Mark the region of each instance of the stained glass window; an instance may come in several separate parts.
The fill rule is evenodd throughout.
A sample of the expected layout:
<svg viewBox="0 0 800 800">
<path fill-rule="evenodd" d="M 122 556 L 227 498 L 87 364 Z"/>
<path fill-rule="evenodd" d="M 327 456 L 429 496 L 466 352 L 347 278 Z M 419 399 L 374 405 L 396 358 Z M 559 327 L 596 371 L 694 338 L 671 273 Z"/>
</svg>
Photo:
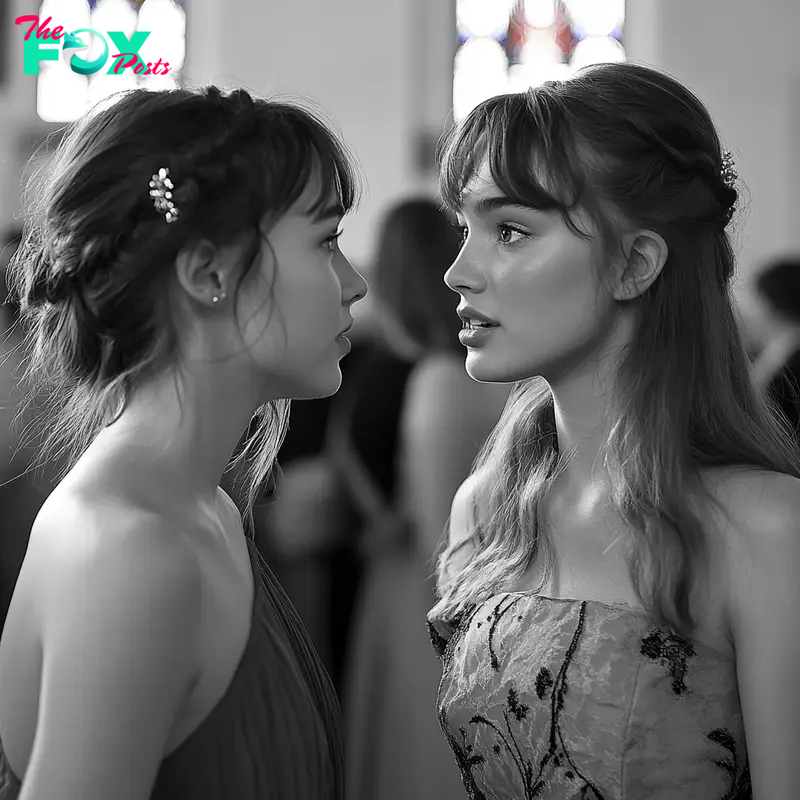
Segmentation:
<svg viewBox="0 0 800 800">
<path fill-rule="evenodd" d="M 595 63 L 624 61 L 623 30 L 625 18 L 625 0 L 457 0 L 457 27 L 459 42 L 454 64 L 453 109 L 455 120 L 463 119 L 478 103 L 494 95 L 521 91 L 549 80 L 564 78 L 581 67 Z"/>
<path fill-rule="evenodd" d="M 63 26 L 65 33 L 87 29 L 98 32 L 103 39 L 90 33 L 79 33 L 80 47 L 67 53 L 63 48 L 58 60 L 44 60 L 40 62 L 37 91 L 37 109 L 40 119 L 49 122 L 67 122 L 77 119 L 96 104 L 121 91 L 138 87 L 153 89 L 171 88 L 180 84 L 186 49 L 186 20 L 183 0 L 43 0 L 39 12 L 40 21 L 52 17 L 49 27 Z M 144 64 L 153 64 L 155 69 L 148 76 L 146 67 L 138 66 L 120 69 L 133 58 L 123 60 L 112 57 L 122 51 L 107 33 L 118 32 L 131 44 L 126 50 L 137 54 Z M 108 56 L 103 68 L 89 75 L 78 74 L 67 64 L 73 54 L 88 62 L 101 58 L 108 47 Z M 144 32 L 149 32 L 140 47 L 136 47 Z M 170 70 L 163 72 L 167 63 Z M 118 74 L 112 70 L 117 65 Z"/>
</svg>

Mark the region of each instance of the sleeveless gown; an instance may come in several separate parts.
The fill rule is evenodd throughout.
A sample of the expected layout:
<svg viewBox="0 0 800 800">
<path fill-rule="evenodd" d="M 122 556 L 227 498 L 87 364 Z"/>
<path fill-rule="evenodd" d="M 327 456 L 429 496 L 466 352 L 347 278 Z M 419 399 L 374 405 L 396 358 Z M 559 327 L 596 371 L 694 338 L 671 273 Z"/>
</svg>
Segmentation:
<svg viewBox="0 0 800 800">
<path fill-rule="evenodd" d="M 339 800 L 344 797 L 344 766 L 341 714 L 334 690 L 291 603 L 258 552 L 254 543 L 247 539 L 256 588 L 249 639 L 234 676 L 224 696 L 190 737 L 162 762 L 150 798 L 154 800 L 307 800 Z M 21 790 L 19 779 L 13 774 L 0 745 L 0 800 L 16 800 Z"/>
<path fill-rule="evenodd" d="M 734 662 L 711 648 L 652 624 L 644 610 L 587 601 L 547 598 L 527 592 L 506 592 L 489 597 L 452 626 L 428 623 L 432 641 L 442 660 L 443 672 L 437 703 L 438 720 L 460 769 L 467 797 L 477 800 L 751 800 L 752 793 Z"/>
</svg>

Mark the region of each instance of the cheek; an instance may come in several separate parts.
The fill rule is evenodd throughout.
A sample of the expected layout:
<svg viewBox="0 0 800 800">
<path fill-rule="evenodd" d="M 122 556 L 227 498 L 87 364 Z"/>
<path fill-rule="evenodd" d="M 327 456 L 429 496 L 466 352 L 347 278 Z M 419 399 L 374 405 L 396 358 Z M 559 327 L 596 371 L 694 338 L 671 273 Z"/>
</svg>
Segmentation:
<svg viewBox="0 0 800 800">
<path fill-rule="evenodd" d="M 238 306 L 238 328 L 245 347 L 254 353 L 276 352 L 285 345 L 286 336 L 285 325 L 279 304 L 266 288 L 259 291 L 247 291 L 243 288 L 241 294 L 241 300 Z"/>
<path fill-rule="evenodd" d="M 512 323 L 514 328 L 539 341 L 545 341 L 578 335 L 595 327 L 599 318 L 607 314 L 607 304 L 594 270 L 584 257 L 576 256 L 572 258 L 563 258 L 553 261 L 539 263 L 522 270 L 510 271 L 504 287 L 505 301 L 514 311 Z"/>
<path fill-rule="evenodd" d="M 300 348 L 314 348 L 320 340 L 329 341 L 341 327 L 341 287 L 328 259 L 324 255 L 312 254 L 308 259 L 295 265 L 291 272 L 279 277 L 275 287 L 275 301 L 278 314 L 283 318 L 286 330 L 286 346 L 291 349 Z"/>
<path fill-rule="evenodd" d="M 257 274 L 242 284 L 239 302 L 239 325 L 245 345 L 259 362 L 278 363 L 289 354 L 300 356 L 304 352 L 315 351 L 331 345 L 342 325 L 341 298 L 341 287 L 328 258 L 318 253 L 310 253 L 282 262 L 276 276 Z"/>
<path fill-rule="evenodd" d="M 288 333 L 286 321 L 283 282 L 281 274 L 265 269 L 263 265 L 256 265 L 249 273 L 244 276 L 233 299 L 235 303 L 235 313 L 233 321 L 240 349 L 242 345 L 261 361 L 267 354 L 280 352 L 284 348 Z"/>
</svg>

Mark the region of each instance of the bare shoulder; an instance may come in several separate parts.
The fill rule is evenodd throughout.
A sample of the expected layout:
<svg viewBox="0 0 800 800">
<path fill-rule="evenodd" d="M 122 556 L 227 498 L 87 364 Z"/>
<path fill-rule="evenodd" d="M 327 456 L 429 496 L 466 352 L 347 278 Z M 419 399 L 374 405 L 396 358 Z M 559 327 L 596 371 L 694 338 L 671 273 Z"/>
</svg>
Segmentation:
<svg viewBox="0 0 800 800">
<path fill-rule="evenodd" d="M 800 538 L 800 480 L 789 475 L 765 470 L 747 469 L 721 469 L 708 472 L 706 484 L 713 498 L 718 502 L 726 517 L 726 529 L 730 535 L 726 539 L 727 544 L 752 549 L 777 544 L 776 540 L 786 539 L 785 544 L 790 545 L 792 540 Z"/>
<path fill-rule="evenodd" d="M 465 479 L 458 489 L 453 499 L 451 511 L 451 524 L 450 529 L 451 543 L 455 543 L 470 536 L 475 525 L 475 520 L 473 510 L 473 499 L 475 491 L 481 479 L 481 472 L 474 472 Z"/>
<path fill-rule="evenodd" d="M 20 583 L 19 606 L 8 613 L 14 630 L 29 607 L 32 611 L 39 652 L 41 673 L 35 738 L 32 743 L 18 742 L 16 768 L 33 796 L 140 798 L 148 796 L 178 711 L 199 673 L 198 653 L 203 573 L 186 539 L 170 520 L 152 511 L 108 497 L 56 490 L 44 507 L 35 524 Z M 22 665 L 9 642 L 7 674 L 19 676 Z"/>
<path fill-rule="evenodd" d="M 448 547 L 451 551 L 449 571 L 458 571 L 468 559 L 473 547 L 469 543 L 475 529 L 476 522 L 473 510 L 473 500 L 475 491 L 482 476 L 478 471 L 470 475 L 459 487 L 452 501 L 448 535 Z"/>
<path fill-rule="evenodd" d="M 797 609 L 800 604 L 800 583 L 796 577 L 800 560 L 800 480 L 783 474 L 756 470 L 731 472 L 723 471 L 712 479 L 714 494 L 729 518 L 723 528 L 724 564 L 727 571 L 724 595 L 729 628 L 735 652 L 737 679 L 746 732 L 754 798 L 787 798 L 796 796 L 796 770 L 792 759 L 800 750 L 800 730 L 796 724 L 800 709 L 800 637 L 797 632 Z"/>
<path fill-rule="evenodd" d="M 777 615 L 783 608 L 783 600 L 796 590 L 796 573 L 800 558 L 800 480 L 789 475 L 765 470 L 724 469 L 710 472 L 706 484 L 721 513 L 714 515 L 714 530 L 718 535 L 712 538 L 715 556 L 719 554 L 717 567 L 724 583 L 724 593 L 728 623 L 733 639 L 742 643 L 754 628 L 754 620 L 759 617 L 762 623 L 777 622 Z"/>
<path fill-rule="evenodd" d="M 81 602 L 94 604 L 115 598 L 108 611 L 120 615 L 120 621 L 131 615 L 171 611 L 180 617 L 175 624 L 185 628 L 197 612 L 202 582 L 200 568 L 193 551 L 176 523 L 163 515 L 120 499 L 101 499 L 83 494 L 56 491 L 44 506 L 34 525 L 31 536 L 31 556 L 46 570 L 47 582 L 42 587 L 42 610 L 51 630 L 58 630 L 58 621 L 68 609 Z M 122 603 L 123 598 L 144 602 Z"/>
</svg>

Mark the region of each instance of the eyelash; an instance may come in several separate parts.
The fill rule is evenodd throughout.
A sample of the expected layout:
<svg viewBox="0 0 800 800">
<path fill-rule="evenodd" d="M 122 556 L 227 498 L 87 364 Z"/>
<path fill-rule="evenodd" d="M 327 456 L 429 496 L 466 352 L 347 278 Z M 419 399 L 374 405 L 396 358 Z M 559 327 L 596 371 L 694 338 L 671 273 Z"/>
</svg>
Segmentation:
<svg viewBox="0 0 800 800">
<path fill-rule="evenodd" d="M 523 239 L 529 238 L 530 234 L 512 225 L 505 223 L 498 223 L 495 227 L 499 235 L 504 230 L 516 233 Z M 467 227 L 458 223 L 451 223 L 461 237 L 461 247 L 466 242 L 468 231 Z M 518 243 L 521 239 L 511 242 L 507 242 L 499 241 L 504 246 L 512 246 Z"/>
<path fill-rule="evenodd" d="M 466 240 L 468 232 L 467 227 L 457 222 L 452 222 L 450 223 L 454 230 L 458 233 L 460 240 L 460 246 L 464 247 L 463 246 Z"/>
<path fill-rule="evenodd" d="M 323 243 L 331 252 L 335 252 L 335 246 L 340 236 L 342 235 L 343 231 L 340 230 L 336 233 L 326 238 Z"/>
<path fill-rule="evenodd" d="M 512 242 L 501 242 L 502 245 L 507 246 L 512 246 L 525 239 L 529 238 L 530 234 L 512 225 L 501 223 L 496 226 L 498 232 L 499 234 L 503 229 L 517 234 L 522 238 Z"/>
</svg>

